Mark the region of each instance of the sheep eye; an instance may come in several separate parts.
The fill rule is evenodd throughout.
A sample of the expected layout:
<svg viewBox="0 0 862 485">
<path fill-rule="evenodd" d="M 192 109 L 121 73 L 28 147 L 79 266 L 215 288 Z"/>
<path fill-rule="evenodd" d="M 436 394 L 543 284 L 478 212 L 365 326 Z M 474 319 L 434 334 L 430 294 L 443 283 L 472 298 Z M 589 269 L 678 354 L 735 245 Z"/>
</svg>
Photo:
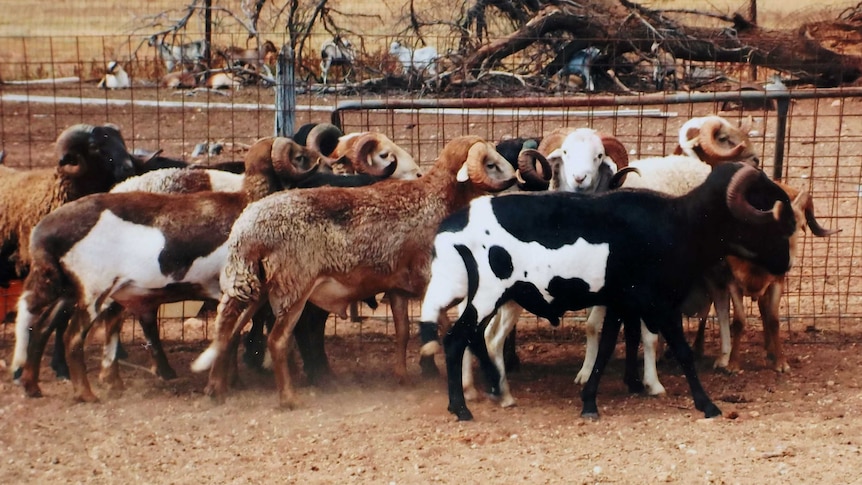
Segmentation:
<svg viewBox="0 0 862 485">
<path fill-rule="evenodd" d="M 385 159 L 389 158 L 389 155 L 391 155 L 387 152 L 383 152 L 379 154 L 379 156 L 381 159 Z"/>
</svg>

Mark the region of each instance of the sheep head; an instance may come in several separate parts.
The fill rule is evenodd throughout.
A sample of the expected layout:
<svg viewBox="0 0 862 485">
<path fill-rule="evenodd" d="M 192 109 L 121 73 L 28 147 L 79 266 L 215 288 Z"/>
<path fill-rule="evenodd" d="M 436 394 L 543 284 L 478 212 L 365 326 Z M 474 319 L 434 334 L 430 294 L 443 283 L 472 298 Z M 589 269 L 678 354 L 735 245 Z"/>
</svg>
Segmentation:
<svg viewBox="0 0 862 485">
<path fill-rule="evenodd" d="M 680 128 L 679 139 L 679 145 L 674 153 L 679 154 L 685 154 L 702 160 L 712 166 L 729 161 L 740 161 L 748 163 L 755 167 L 759 165 L 759 160 L 748 136 L 749 124 L 742 124 L 735 126 L 724 118 L 713 115 L 689 120 Z"/>
<path fill-rule="evenodd" d="M 354 169 L 359 173 L 365 173 L 375 176 L 380 176 L 384 173 L 389 171 L 389 166 L 395 164 L 395 170 L 392 176 L 397 179 L 410 180 L 421 177 L 421 171 L 412 156 L 386 136 L 380 133 L 366 133 L 344 139 L 344 144 L 340 144 L 335 153 L 342 155 L 347 155 L 352 160 Z"/>
<path fill-rule="evenodd" d="M 568 133 L 563 140 L 561 145 L 548 154 L 548 159 L 552 164 L 558 166 L 555 175 L 555 187 L 559 190 L 575 192 L 593 192 L 598 189 L 597 185 L 601 165 L 607 165 L 612 173 L 617 173 L 618 164 L 624 166 L 628 165 L 628 157 L 626 149 L 619 140 L 612 136 L 601 134 L 590 128 L 578 128 Z"/>
<path fill-rule="evenodd" d="M 74 184 L 79 196 L 107 191 L 115 184 L 137 173 L 131 154 L 128 151 L 118 127 L 110 124 L 99 126 L 77 124 L 66 129 L 58 137 L 56 144 L 58 163 L 57 171 L 60 177 L 67 180 L 75 180 Z"/>
<path fill-rule="evenodd" d="M 435 163 L 435 167 L 455 174 L 456 181 L 460 184 L 470 183 L 481 192 L 500 192 L 512 186 L 516 181 L 515 170 L 509 162 L 497 152 L 492 144 L 478 137 L 472 136 L 464 136 L 453 139 L 444 147 Z"/>
<path fill-rule="evenodd" d="M 301 144 L 313 149 L 326 156 L 331 156 L 338 146 L 340 138 L 344 135 L 341 129 L 332 124 L 326 123 L 313 124 L 303 125 L 297 133 L 299 135 L 304 132 L 306 133 L 304 139 L 295 138 L 295 141 Z"/>
<path fill-rule="evenodd" d="M 280 137 L 259 139 L 249 150 L 244 160 L 245 166 L 245 191 L 250 200 L 256 200 L 276 191 L 292 187 L 317 171 L 320 164 L 320 156 L 316 152 L 298 144 L 291 139 Z"/>
</svg>

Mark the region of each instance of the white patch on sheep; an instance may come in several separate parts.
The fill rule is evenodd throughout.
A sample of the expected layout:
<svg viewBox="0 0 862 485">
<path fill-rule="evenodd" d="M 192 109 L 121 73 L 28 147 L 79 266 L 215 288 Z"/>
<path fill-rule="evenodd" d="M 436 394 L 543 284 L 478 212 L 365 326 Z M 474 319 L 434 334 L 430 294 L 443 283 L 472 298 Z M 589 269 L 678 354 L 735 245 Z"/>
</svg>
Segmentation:
<svg viewBox="0 0 862 485">
<path fill-rule="evenodd" d="M 195 260 L 182 279 L 178 280 L 162 273 L 158 258 L 165 245 L 165 236 L 161 231 L 153 227 L 135 224 L 121 219 L 109 211 L 104 211 L 95 225 L 60 261 L 69 273 L 89 275 L 82 282 L 83 297 L 92 302 L 105 293 L 118 302 L 127 297 L 144 296 L 152 289 L 160 289 L 171 283 L 189 282 L 193 283 L 208 282 L 204 289 L 208 297 L 216 299 L 220 296 L 218 276 L 227 259 L 227 248 L 225 243 L 206 256 Z M 88 308 L 92 312 L 99 309 Z"/>
</svg>

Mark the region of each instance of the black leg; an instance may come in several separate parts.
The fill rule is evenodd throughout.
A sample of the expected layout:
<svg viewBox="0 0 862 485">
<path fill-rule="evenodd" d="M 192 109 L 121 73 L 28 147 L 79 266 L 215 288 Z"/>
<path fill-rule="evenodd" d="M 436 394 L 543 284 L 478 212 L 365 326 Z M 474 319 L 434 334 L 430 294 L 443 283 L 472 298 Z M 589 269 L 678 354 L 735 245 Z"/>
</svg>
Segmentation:
<svg viewBox="0 0 862 485">
<path fill-rule="evenodd" d="M 69 380 L 70 373 L 65 353 L 64 335 L 68 324 L 68 317 L 64 319 L 58 319 L 56 326 L 55 342 L 50 365 L 58 380 Z M 47 339 L 49 335 L 44 336 Z"/>
<path fill-rule="evenodd" d="M 450 328 L 443 340 L 443 345 L 446 357 L 447 377 L 449 400 L 448 410 L 457 416 L 459 421 L 468 421 L 473 419 L 473 415 L 467 407 L 465 398 L 463 393 L 462 368 L 464 353 L 467 346 L 472 328 L 477 326 L 476 319 L 476 311 L 472 306 L 468 306 L 467 310 Z"/>
<path fill-rule="evenodd" d="M 315 385 L 325 384 L 332 376 L 332 371 L 325 350 L 325 326 L 329 313 L 313 304 L 307 303 L 294 329 L 294 335 L 303 363 L 303 369 L 310 384 Z"/>
<path fill-rule="evenodd" d="M 640 320 L 637 316 L 625 317 L 624 328 L 626 354 L 624 381 L 627 385 L 630 393 L 643 393 L 645 388 L 642 381 L 639 376 L 638 369 L 638 351 L 641 339 L 641 329 Z"/>
<path fill-rule="evenodd" d="M 582 417 L 590 419 L 597 419 L 599 415 L 596 402 L 597 391 L 600 379 L 607 364 L 614 350 L 621 325 L 621 321 L 618 312 L 611 307 L 607 307 L 607 312 L 603 323 L 596 360 L 589 378 L 582 391 L 583 408 L 581 413 Z"/>
<path fill-rule="evenodd" d="M 686 341 L 683 330 L 681 314 L 677 313 L 663 317 L 661 322 L 644 318 L 648 328 L 659 328 L 673 354 L 682 367 L 684 373 L 689 384 L 696 409 L 703 411 L 706 418 L 711 418 L 721 415 L 721 411 L 710 399 L 703 388 L 697 374 L 694 362 L 694 353 Z"/>
<path fill-rule="evenodd" d="M 177 377 L 176 373 L 169 363 L 161 341 L 160 342 L 159 328 L 157 320 L 157 308 L 139 315 L 139 322 L 143 332 L 153 360 L 156 367 L 156 374 L 161 378 L 165 380 L 170 380 Z M 121 347 L 118 346 L 116 358 L 121 359 L 120 351 Z"/>
</svg>

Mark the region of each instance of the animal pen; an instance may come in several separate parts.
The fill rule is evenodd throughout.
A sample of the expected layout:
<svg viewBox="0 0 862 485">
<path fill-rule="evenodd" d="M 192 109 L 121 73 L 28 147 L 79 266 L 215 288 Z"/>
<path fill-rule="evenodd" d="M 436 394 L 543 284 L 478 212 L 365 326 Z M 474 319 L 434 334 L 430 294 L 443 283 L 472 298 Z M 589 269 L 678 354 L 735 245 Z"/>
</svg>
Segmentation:
<svg viewBox="0 0 862 485">
<path fill-rule="evenodd" d="M 520 76 L 497 72 L 470 87 L 444 89 L 440 84 L 406 82 L 393 73 L 392 59 L 378 56 L 372 74 L 384 77 L 323 85 L 299 74 L 287 88 L 296 91 L 294 127 L 310 122 L 334 122 L 346 133 L 369 130 L 384 132 L 428 168 L 448 140 L 461 135 L 476 135 L 495 141 L 510 137 L 535 137 L 561 126 L 589 126 L 615 135 L 626 146 L 632 159 L 669 154 L 676 148 L 678 128 L 689 118 L 718 112 L 734 122 L 751 123 L 751 136 L 766 172 L 792 186 L 810 191 L 821 225 L 842 230 L 829 238 L 803 237 L 795 266 L 790 271 L 780 312 L 783 334 L 788 342 L 858 339 L 862 336 L 862 274 L 857 270 L 862 260 L 862 88 L 746 90 L 740 84 L 718 91 L 697 90 L 672 92 L 583 92 L 571 86 L 516 91 L 528 85 Z M 112 123 L 119 125 L 130 149 L 146 153 L 161 149 L 167 155 L 205 162 L 239 159 L 256 138 L 273 135 L 276 91 L 286 87 L 259 80 L 223 90 L 206 89 L 178 90 L 161 86 L 149 73 L 161 73 L 156 59 L 142 55 L 127 66 L 134 82 L 131 89 L 111 91 L 95 89 L 98 62 L 81 58 L 59 61 L 49 58 L 26 57 L 0 67 L 4 82 L 0 87 L 0 146 L 6 155 L 6 165 L 14 167 L 52 166 L 52 145 L 57 134 L 72 123 Z M 211 337 L 212 314 L 197 319 L 199 304 L 188 302 L 163 306 L 161 327 L 165 339 L 200 341 Z M 393 333 L 386 305 L 375 311 L 359 306 L 357 322 L 330 317 L 328 334 Z M 542 338 L 569 339 L 585 318 L 583 312 L 570 313 L 558 329 L 531 317 L 521 324 Z M 29 39 L 0 40 L 25 52 L 46 50 L 44 45 L 80 46 L 95 39 Z M 15 284 L 8 289 L 0 289 L 0 305 L 4 315 L 14 310 L 19 287 Z M 7 349 L 14 338 L 13 321 L 5 319 L 0 337 Z M 137 325 L 127 324 L 124 333 L 130 339 L 141 339 Z M 388 39 L 363 39 L 366 50 L 373 44 L 388 45 Z M 749 305 L 750 322 L 758 321 L 756 305 Z M 99 39 L 103 45 L 124 44 L 116 39 Z M 410 320 L 416 322 L 418 308 L 414 301 Z"/>
</svg>

